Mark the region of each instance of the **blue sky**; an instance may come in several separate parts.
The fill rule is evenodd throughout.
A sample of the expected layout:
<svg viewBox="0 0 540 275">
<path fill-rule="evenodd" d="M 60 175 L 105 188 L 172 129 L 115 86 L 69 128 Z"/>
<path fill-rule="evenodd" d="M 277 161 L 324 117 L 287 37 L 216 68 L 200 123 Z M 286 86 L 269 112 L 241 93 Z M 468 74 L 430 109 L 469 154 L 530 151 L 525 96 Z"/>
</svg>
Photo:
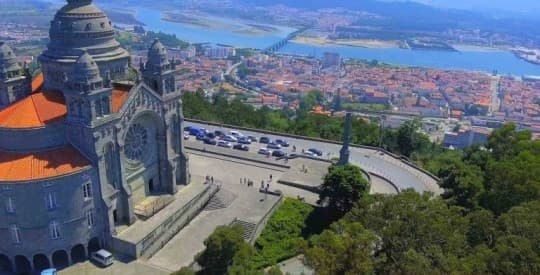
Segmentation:
<svg viewBox="0 0 540 275">
<path fill-rule="evenodd" d="M 504 11 L 516 13 L 521 13 L 540 14 L 540 0 L 470 0 L 411 0 L 413 1 L 431 5 L 450 8 L 469 9 L 480 11 Z"/>
</svg>

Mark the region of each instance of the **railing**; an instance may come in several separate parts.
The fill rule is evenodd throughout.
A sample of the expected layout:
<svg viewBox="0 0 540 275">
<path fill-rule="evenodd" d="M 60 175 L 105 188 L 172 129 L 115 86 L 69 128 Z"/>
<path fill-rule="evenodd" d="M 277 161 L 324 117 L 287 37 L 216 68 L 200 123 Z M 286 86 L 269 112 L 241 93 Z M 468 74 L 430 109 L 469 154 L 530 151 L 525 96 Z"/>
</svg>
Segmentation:
<svg viewBox="0 0 540 275">
<path fill-rule="evenodd" d="M 172 227 L 202 198 L 206 196 L 211 197 L 215 192 L 219 191 L 220 187 L 216 185 L 210 185 L 201 193 L 200 193 L 183 206 L 174 214 L 153 230 L 143 239 L 137 243 L 137 245 L 142 244 L 141 250 L 137 256 L 142 257 L 149 258 L 155 254 L 163 245 L 157 247 L 155 241 L 158 240 L 163 244 L 167 243 L 171 239 L 194 217 L 201 211 L 204 206 L 204 203 L 200 209 L 196 209 L 194 213 L 193 212 L 183 225 L 177 226 L 175 231 Z M 165 233 L 170 233 L 163 239 L 159 240 Z M 149 253 L 148 250 L 152 250 Z"/>
<path fill-rule="evenodd" d="M 254 232 L 253 233 L 250 237 L 249 243 L 253 245 L 258 237 L 262 232 L 271 215 L 277 210 L 282 203 L 284 198 L 283 194 L 279 196 L 278 202 L 273 205 L 272 207 L 255 226 Z"/>
</svg>

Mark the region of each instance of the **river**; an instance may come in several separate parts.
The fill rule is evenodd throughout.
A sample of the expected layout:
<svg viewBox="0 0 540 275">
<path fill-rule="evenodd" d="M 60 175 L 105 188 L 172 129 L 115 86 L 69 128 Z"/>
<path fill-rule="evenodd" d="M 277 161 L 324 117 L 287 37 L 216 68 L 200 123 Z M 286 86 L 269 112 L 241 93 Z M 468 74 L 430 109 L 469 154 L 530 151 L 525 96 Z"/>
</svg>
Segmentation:
<svg viewBox="0 0 540 275">
<path fill-rule="evenodd" d="M 528 75 L 540 75 L 540 66 L 526 62 L 516 57 L 512 53 L 504 51 L 463 50 L 459 52 L 433 51 L 421 51 L 405 50 L 397 48 L 388 48 L 378 49 L 331 45 L 314 45 L 295 43 L 290 42 L 279 51 L 283 53 L 320 56 L 325 52 L 336 52 L 345 58 L 353 58 L 371 60 L 377 60 L 388 64 L 446 69 L 482 71 L 491 73 L 495 70 L 502 74 L 509 74 L 517 76 Z M 179 38 L 194 43 L 207 43 L 232 45 L 238 47 L 243 47 L 263 49 L 284 38 L 295 29 L 287 27 L 268 25 L 274 27 L 277 31 L 265 35 L 242 32 L 225 28 L 207 28 L 188 24 L 171 22 L 163 20 L 160 11 L 140 7 L 136 9 L 136 19 L 144 23 L 149 30 L 175 34 Z M 221 22 L 225 25 L 238 24 L 238 20 L 213 17 L 213 22 Z"/>
</svg>

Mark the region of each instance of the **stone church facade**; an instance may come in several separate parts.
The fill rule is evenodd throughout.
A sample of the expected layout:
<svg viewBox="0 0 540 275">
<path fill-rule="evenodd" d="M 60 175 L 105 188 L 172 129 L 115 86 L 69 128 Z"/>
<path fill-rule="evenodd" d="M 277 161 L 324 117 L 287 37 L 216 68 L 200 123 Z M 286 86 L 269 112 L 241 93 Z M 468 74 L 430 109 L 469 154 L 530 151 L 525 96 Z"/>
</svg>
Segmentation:
<svg viewBox="0 0 540 275">
<path fill-rule="evenodd" d="M 87 258 L 90 252 L 102 247 L 109 248 L 117 227 L 132 224 L 137 220 L 133 207 L 152 195 L 175 194 L 180 187 L 189 184 L 188 159 L 184 150 L 182 135 L 183 123 L 181 95 L 174 82 L 175 64 L 168 59 L 165 47 L 157 39 L 149 48 L 147 63 L 139 65 L 136 81 L 127 81 L 127 73 L 131 70 L 129 54 L 115 41 L 112 25 L 106 15 L 88 0 L 68 0 L 51 21 L 49 45 L 39 58 L 42 73 L 32 78 L 23 65 L 18 63 L 13 51 L 4 43 L 0 44 L 0 203 L 0 271 L 26 272 L 51 267 L 62 267 Z"/>
</svg>

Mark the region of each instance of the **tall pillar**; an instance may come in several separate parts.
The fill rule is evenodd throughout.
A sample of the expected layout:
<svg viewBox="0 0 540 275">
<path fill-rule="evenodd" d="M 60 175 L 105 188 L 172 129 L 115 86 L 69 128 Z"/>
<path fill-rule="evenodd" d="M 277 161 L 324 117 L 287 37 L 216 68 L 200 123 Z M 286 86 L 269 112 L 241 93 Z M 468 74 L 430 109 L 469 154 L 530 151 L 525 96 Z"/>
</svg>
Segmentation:
<svg viewBox="0 0 540 275">
<path fill-rule="evenodd" d="M 338 164 L 339 166 L 343 166 L 349 164 L 350 154 L 349 146 L 351 137 L 352 119 L 352 113 L 348 112 L 346 113 L 345 122 L 345 126 L 343 138 L 343 145 L 340 151 L 340 158 Z"/>
</svg>

